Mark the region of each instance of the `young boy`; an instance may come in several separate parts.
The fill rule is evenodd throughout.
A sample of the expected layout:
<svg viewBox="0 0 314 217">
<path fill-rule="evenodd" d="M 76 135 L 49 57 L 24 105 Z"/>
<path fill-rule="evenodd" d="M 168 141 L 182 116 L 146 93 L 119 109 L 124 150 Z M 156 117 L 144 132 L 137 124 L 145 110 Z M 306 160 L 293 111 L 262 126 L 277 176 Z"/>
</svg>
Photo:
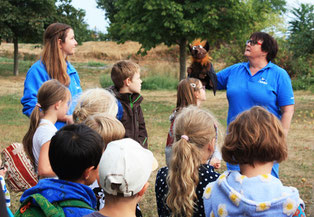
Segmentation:
<svg viewBox="0 0 314 217">
<path fill-rule="evenodd" d="M 25 191 L 20 200 L 22 204 L 28 197 L 40 194 L 50 202 L 60 204 L 66 217 L 82 216 L 94 212 L 96 205 L 96 200 L 95 195 L 88 185 L 92 184 L 96 179 L 98 175 L 98 166 L 104 147 L 103 141 L 100 135 L 85 125 L 81 124 L 67 125 L 61 129 L 52 137 L 49 149 L 49 158 L 52 169 L 55 172 L 59 179 L 41 179 L 37 185 Z M 60 203 L 65 201 L 74 200 L 84 201 L 83 206 L 61 206 Z M 20 210 L 21 214 L 26 213 L 27 209 L 32 208 L 33 205 L 25 204 Z"/>
<path fill-rule="evenodd" d="M 99 181 L 101 186 L 105 192 L 105 207 L 98 212 L 95 212 L 84 217 L 102 217 L 106 216 L 115 217 L 126 216 L 131 217 L 135 217 L 135 212 L 136 206 L 143 196 L 149 185 L 148 180 L 152 171 L 158 167 L 158 164 L 152 153 L 148 150 L 144 148 L 137 142 L 129 138 L 126 138 L 121 140 L 117 140 L 109 143 L 100 161 L 99 168 Z"/>
<path fill-rule="evenodd" d="M 271 175 L 272 168 L 275 161 L 279 163 L 286 159 L 288 151 L 285 139 L 285 134 L 279 119 L 265 109 L 259 106 L 255 106 L 249 110 L 242 113 L 229 125 L 228 131 L 222 150 L 222 156 L 225 161 L 231 164 L 240 164 L 240 171 L 233 171 L 229 170 L 220 176 L 216 182 L 208 184 L 204 192 L 204 208 L 206 216 L 283 216 L 305 216 L 304 211 L 304 204 L 300 197 L 297 189 L 293 187 L 287 187 L 283 185 L 279 179 Z"/>
<path fill-rule="evenodd" d="M 119 119 L 125 127 L 126 133 L 125 137 L 133 139 L 140 143 L 143 147 L 148 148 L 147 137 L 147 133 L 144 119 L 142 110 L 140 104 L 144 98 L 140 95 L 141 89 L 141 85 L 142 81 L 140 78 L 140 69 L 138 65 L 130 61 L 120 61 L 115 64 L 112 68 L 111 73 L 111 78 L 115 86 L 108 88 L 114 93 L 116 97 L 122 105 L 119 106 L 118 117 L 123 112 L 121 119 Z"/>
</svg>

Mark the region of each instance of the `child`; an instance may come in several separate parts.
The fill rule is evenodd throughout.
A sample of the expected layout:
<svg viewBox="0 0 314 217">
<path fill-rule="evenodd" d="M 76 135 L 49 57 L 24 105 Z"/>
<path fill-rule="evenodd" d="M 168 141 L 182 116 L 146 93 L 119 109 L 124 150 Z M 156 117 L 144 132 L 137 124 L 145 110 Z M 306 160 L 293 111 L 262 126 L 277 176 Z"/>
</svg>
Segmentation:
<svg viewBox="0 0 314 217">
<path fill-rule="evenodd" d="M 191 105 L 200 106 L 202 102 L 206 100 L 205 87 L 199 79 L 193 78 L 188 78 L 180 81 L 178 85 L 177 98 L 177 104 L 176 108 L 172 114 L 170 115 L 169 119 L 171 123 L 167 139 L 165 151 L 166 159 L 166 163 L 169 168 L 170 159 L 171 155 L 172 145 L 174 141 L 173 132 L 173 124 L 177 114 L 185 107 Z M 214 166 L 216 169 L 220 168 L 221 155 L 217 148 L 216 148 L 212 158 L 211 157 L 210 165 Z"/>
<path fill-rule="evenodd" d="M 22 142 L 24 147 L 25 151 L 28 155 L 35 166 L 35 170 L 38 171 L 38 174 L 41 178 L 46 177 L 52 177 L 56 175 L 52 170 L 49 161 L 48 154 L 49 146 L 51 138 L 57 130 L 55 123 L 59 120 L 65 117 L 68 109 L 71 96 L 70 92 L 67 87 L 62 84 L 58 81 L 54 79 L 51 80 L 47 81 L 39 88 L 37 96 L 37 103 L 31 114 L 30 119 L 30 126 L 28 131 L 24 137 Z"/>
<path fill-rule="evenodd" d="M 96 115 L 91 115 L 86 118 L 82 123 L 83 123 L 100 134 L 100 135 L 103 139 L 105 144 L 105 146 L 112 141 L 117 140 L 124 138 L 125 134 L 125 129 L 121 122 L 117 120 L 114 116 L 103 114 L 94 114 Z"/>
<path fill-rule="evenodd" d="M 5 176 L 7 169 L 2 165 L 2 161 L 0 158 L 0 190 L 4 197 L 4 203 L 1 205 L 4 205 L 5 209 L 6 210 L 1 210 L 0 212 L 1 215 L 0 216 L 14 216 L 9 208 L 10 204 L 10 194 L 5 183 Z M 4 208 L 2 207 L 0 208 L 0 209 Z"/>
<path fill-rule="evenodd" d="M 148 148 L 147 137 L 147 133 L 143 113 L 140 104 L 144 98 L 140 95 L 141 89 L 141 85 L 142 81 L 140 78 L 140 68 L 137 64 L 130 61 L 120 61 L 115 64 L 112 68 L 111 73 L 111 78 L 115 86 L 108 88 L 114 93 L 116 97 L 122 105 L 123 111 L 122 119 L 120 120 L 126 129 L 126 133 L 125 137 L 133 139 L 140 143 L 143 147 Z"/>
<path fill-rule="evenodd" d="M 110 115 L 102 114 L 95 114 L 97 115 L 92 115 L 87 117 L 85 121 L 83 123 L 88 126 L 92 129 L 96 131 L 103 139 L 106 147 L 109 142 L 117 140 L 124 138 L 125 134 L 125 130 L 124 127 L 121 122 L 114 117 Z M 97 208 L 95 209 L 99 210 L 104 207 L 105 201 L 103 189 L 99 187 L 99 185 L 97 181 L 95 181 L 90 187 L 92 188 L 95 194 L 97 201 Z"/>
<path fill-rule="evenodd" d="M 40 194 L 49 201 L 44 204 L 54 203 L 62 207 L 65 216 L 70 217 L 86 215 L 94 211 L 96 204 L 96 199 L 94 193 L 87 185 L 89 185 L 95 181 L 98 175 L 98 165 L 104 148 L 104 144 L 102 139 L 98 133 L 83 124 L 75 124 L 73 125 L 68 125 L 59 130 L 52 138 L 49 150 L 49 157 L 51 166 L 53 170 L 60 179 L 41 179 L 37 185 L 25 191 L 21 198 L 21 203 L 27 204 L 19 210 L 20 210 L 26 213 L 27 209 L 32 209 L 33 205 L 29 206 L 27 203 L 29 197 Z M 70 205 L 68 206 L 62 206 L 59 204 L 69 200 L 78 200 L 83 205 L 77 206 Z"/>
<path fill-rule="evenodd" d="M 159 216 L 167 217 L 168 216 L 205 216 L 204 212 L 202 196 L 205 187 L 209 182 L 213 182 L 218 178 L 219 174 L 214 172 L 214 168 L 207 163 L 215 149 L 217 132 L 217 121 L 209 113 L 194 106 L 190 106 L 183 109 L 177 116 L 174 122 L 174 133 L 175 143 L 173 144 L 172 157 L 170 163 L 170 167 L 164 167 L 159 170 L 156 179 L 155 189 L 158 212 Z"/>
<path fill-rule="evenodd" d="M 204 193 L 204 203 L 206 216 L 292 216 L 298 209 L 304 216 L 304 204 L 300 197 L 296 188 L 283 186 L 280 180 L 271 175 L 272 168 L 275 161 L 279 163 L 287 158 L 287 145 L 285 139 L 285 135 L 280 121 L 272 114 L 262 107 L 255 106 L 239 115 L 229 126 L 227 135 L 222 150 L 222 156 L 225 161 L 231 164 L 240 164 L 240 171 L 227 171 L 218 178 L 217 182 L 208 184 Z"/>
<path fill-rule="evenodd" d="M 88 116 L 96 114 L 107 114 L 111 115 L 115 117 L 117 114 L 118 110 L 117 101 L 115 97 L 108 91 L 104 89 L 100 88 L 94 88 L 84 91 L 82 94 L 79 98 L 76 106 L 73 113 L 73 119 L 75 123 L 80 123 L 84 121 Z"/>
<path fill-rule="evenodd" d="M 127 137 L 126 139 L 118 140 L 109 143 L 101 158 L 99 166 L 99 178 L 101 187 L 104 189 L 106 201 L 104 208 L 99 211 L 86 216 L 87 217 L 102 217 L 106 216 L 115 217 L 126 216 L 135 217 L 135 212 L 136 206 L 143 196 L 149 185 L 148 180 L 152 171 L 158 167 L 158 164 L 152 153 L 148 150 L 144 148 L 137 142 Z"/>
</svg>

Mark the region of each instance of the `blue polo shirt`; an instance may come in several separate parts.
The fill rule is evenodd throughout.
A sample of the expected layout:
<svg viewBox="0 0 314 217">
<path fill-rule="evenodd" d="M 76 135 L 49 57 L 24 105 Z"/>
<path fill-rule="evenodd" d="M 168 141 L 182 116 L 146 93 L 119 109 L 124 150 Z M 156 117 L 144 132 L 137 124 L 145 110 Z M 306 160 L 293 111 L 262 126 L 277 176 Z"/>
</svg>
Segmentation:
<svg viewBox="0 0 314 217">
<path fill-rule="evenodd" d="M 282 114 L 280 108 L 282 106 L 290 105 L 294 104 L 294 97 L 290 77 L 286 71 L 278 66 L 270 62 L 262 69 L 252 76 L 249 67 L 249 62 L 239 63 L 231 66 L 217 73 L 218 86 L 218 90 L 227 89 L 227 97 L 229 104 L 227 123 L 228 126 L 236 117 L 236 116 L 244 111 L 249 109 L 254 106 L 261 106 L 265 108 L 280 119 Z M 278 163 L 274 163 L 271 174 L 279 179 L 279 167 Z M 240 171 L 239 165 L 232 165 L 227 162 L 227 168 L 230 170 L 236 170 Z"/>
<path fill-rule="evenodd" d="M 294 97 L 290 77 L 286 71 L 278 66 L 270 62 L 262 69 L 252 76 L 249 67 L 249 62 L 239 63 L 231 66 L 217 73 L 218 85 L 218 90 L 227 89 L 227 97 L 229 104 L 228 116 L 227 121 L 227 125 L 236 118 L 237 115 L 244 111 L 249 109 L 254 106 L 261 106 L 265 108 L 280 119 L 282 114 L 280 108 L 282 106 L 290 105 L 294 104 Z"/>
</svg>

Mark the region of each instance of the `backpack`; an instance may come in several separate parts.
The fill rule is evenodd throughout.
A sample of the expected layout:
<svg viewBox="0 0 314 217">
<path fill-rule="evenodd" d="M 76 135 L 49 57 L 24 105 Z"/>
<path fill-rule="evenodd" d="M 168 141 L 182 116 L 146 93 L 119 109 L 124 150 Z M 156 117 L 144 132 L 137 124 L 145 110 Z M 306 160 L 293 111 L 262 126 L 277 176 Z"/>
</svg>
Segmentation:
<svg viewBox="0 0 314 217">
<path fill-rule="evenodd" d="M 7 183 L 12 191 L 17 192 L 24 191 L 34 186 L 38 183 L 38 176 L 36 172 L 33 164 L 27 155 L 23 148 L 23 144 L 19 143 L 13 143 L 1 152 L 1 157 L 4 162 L 4 165 L 7 169 Z"/>
<path fill-rule="evenodd" d="M 52 203 L 49 202 L 45 197 L 38 193 L 31 195 L 26 199 L 24 201 L 21 205 L 19 209 L 15 214 L 14 216 L 17 217 L 41 217 L 45 216 L 50 217 L 65 217 L 64 211 L 63 211 L 62 207 L 75 207 L 86 208 L 95 211 L 94 209 L 84 202 L 80 200 L 74 199 L 68 200 Z"/>
</svg>

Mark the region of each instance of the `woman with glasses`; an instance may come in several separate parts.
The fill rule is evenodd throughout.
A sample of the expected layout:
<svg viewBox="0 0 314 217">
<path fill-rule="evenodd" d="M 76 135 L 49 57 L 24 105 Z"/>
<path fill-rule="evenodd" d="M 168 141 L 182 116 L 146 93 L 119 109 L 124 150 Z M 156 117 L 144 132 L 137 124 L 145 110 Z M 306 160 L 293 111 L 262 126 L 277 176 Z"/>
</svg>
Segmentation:
<svg viewBox="0 0 314 217">
<path fill-rule="evenodd" d="M 229 105 L 227 124 L 228 125 L 235 119 L 237 115 L 244 111 L 249 109 L 254 106 L 262 106 L 277 117 L 281 122 L 285 133 L 287 135 L 294 111 L 294 96 L 290 78 L 287 72 L 283 69 L 271 62 L 276 56 L 278 50 L 278 46 L 276 40 L 268 34 L 263 32 L 256 32 L 251 35 L 249 40 L 246 41 L 246 47 L 244 53 L 248 60 L 248 62 L 239 63 L 231 66 L 217 73 L 218 89 L 222 90 L 225 89 Z M 278 178 L 279 176 L 279 165 L 275 163 L 271 174 Z M 226 164 L 229 170 L 239 170 L 238 165 Z"/>
</svg>

